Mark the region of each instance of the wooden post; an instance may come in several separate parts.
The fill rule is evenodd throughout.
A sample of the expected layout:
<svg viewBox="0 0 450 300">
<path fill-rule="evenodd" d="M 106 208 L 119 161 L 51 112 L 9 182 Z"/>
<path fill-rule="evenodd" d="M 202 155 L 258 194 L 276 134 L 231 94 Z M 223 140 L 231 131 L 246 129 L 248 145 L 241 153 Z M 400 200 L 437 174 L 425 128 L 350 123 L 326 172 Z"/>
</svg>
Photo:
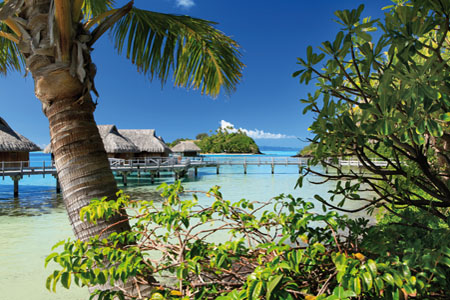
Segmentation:
<svg viewBox="0 0 450 300">
<path fill-rule="evenodd" d="M 57 175 L 55 175 L 56 181 L 56 193 L 59 194 L 61 193 L 61 189 L 59 180 Z"/>
<path fill-rule="evenodd" d="M 21 178 L 20 174 L 15 176 L 11 176 L 11 178 L 14 182 L 14 196 L 16 199 L 19 195 L 19 181 Z"/>
<path fill-rule="evenodd" d="M 127 174 L 128 176 L 127 172 L 122 172 L 122 177 L 123 185 L 126 186 L 127 186 Z"/>
<path fill-rule="evenodd" d="M 216 172 L 216 174 L 220 174 L 220 167 L 221 166 L 217 165 Z"/>
<path fill-rule="evenodd" d="M 155 173 L 153 172 L 150 173 L 151 179 L 151 184 L 154 184 L 155 180 Z"/>
<path fill-rule="evenodd" d="M 197 178 L 198 174 L 198 169 L 196 166 L 194 169 L 194 174 Z"/>
<path fill-rule="evenodd" d="M 244 174 L 247 174 L 247 167 L 246 158 L 244 158 Z"/>
<path fill-rule="evenodd" d="M 273 175 L 274 173 L 274 169 L 275 165 L 274 162 L 274 158 L 272 157 L 271 172 Z"/>
</svg>

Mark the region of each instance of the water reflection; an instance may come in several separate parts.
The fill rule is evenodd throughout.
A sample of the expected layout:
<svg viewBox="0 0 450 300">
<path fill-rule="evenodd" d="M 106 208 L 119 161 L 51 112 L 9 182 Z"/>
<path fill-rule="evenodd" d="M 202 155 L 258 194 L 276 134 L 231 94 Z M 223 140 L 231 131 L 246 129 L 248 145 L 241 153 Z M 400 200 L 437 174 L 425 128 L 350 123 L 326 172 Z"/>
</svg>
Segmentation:
<svg viewBox="0 0 450 300">
<path fill-rule="evenodd" d="M 19 197 L 14 198 L 12 194 L 12 186 L 6 185 L 0 185 L 0 216 L 37 216 L 54 212 L 55 210 L 64 209 L 64 204 L 61 196 L 57 194 L 54 188 L 46 186 L 20 186 L 20 190 Z"/>
<path fill-rule="evenodd" d="M 54 188 L 46 186 L 21 186 L 19 196 L 18 198 L 13 197 L 12 188 L 14 187 L 7 185 L 0 185 L 0 216 L 32 217 L 37 216 L 65 211 L 64 203 L 61 194 L 57 194 Z M 159 192 L 146 186 L 147 185 L 137 185 L 129 187 L 121 187 L 132 199 L 139 200 L 146 200 L 161 201 L 161 197 Z"/>
</svg>

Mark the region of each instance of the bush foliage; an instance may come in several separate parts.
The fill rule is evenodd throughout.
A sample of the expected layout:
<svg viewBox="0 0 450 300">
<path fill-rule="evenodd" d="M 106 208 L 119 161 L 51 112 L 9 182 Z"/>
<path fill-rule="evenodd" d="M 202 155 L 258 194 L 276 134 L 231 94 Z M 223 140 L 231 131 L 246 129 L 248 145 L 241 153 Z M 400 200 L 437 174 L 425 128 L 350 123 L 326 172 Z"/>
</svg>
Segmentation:
<svg viewBox="0 0 450 300">
<path fill-rule="evenodd" d="M 211 205 L 201 206 L 197 193 L 188 198 L 179 181 L 174 185 L 162 185 L 164 202 L 134 201 L 120 192 L 117 201 L 105 199 L 95 200 L 80 212 L 83 220 L 94 222 L 99 218 L 108 218 L 127 209 L 133 224 L 131 231 L 112 235 L 103 239 L 97 237 L 86 243 L 69 239 L 57 245 L 59 251 L 49 255 L 46 260 L 58 263 L 60 267 L 47 278 L 47 287 L 54 290 L 57 282 L 68 288 L 72 283 L 90 286 L 132 280 L 152 287 L 152 292 L 137 299 L 241 299 L 404 299 L 410 297 L 431 298 L 435 299 L 448 297 L 450 254 L 448 231 L 428 231 L 418 228 L 409 230 L 407 235 L 395 223 L 369 227 L 364 219 L 351 219 L 333 212 L 318 213 L 313 203 L 287 195 L 281 195 L 266 203 L 243 200 L 233 203 L 223 199 L 218 186 L 204 194 L 211 199 Z M 123 291 L 98 291 L 93 293 L 103 299 L 111 299 L 115 296 L 134 298 Z M 421 241 L 412 237 L 418 234 L 424 236 Z"/>
</svg>

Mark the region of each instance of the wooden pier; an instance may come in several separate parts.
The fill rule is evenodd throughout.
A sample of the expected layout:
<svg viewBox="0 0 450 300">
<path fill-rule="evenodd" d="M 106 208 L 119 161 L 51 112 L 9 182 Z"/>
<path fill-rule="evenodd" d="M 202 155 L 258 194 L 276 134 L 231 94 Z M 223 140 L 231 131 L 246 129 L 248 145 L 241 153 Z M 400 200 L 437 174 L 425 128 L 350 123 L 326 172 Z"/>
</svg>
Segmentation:
<svg viewBox="0 0 450 300">
<path fill-rule="evenodd" d="M 159 176 L 160 172 L 169 172 L 173 173 L 176 179 L 182 178 L 188 173 L 189 169 L 194 169 L 194 174 L 197 176 L 199 168 L 212 167 L 216 167 L 216 173 L 220 175 L 220 166 L 234 166 L 238 165 L 243 167 L 243 173 L 247 175 L 247 170 L 248 166 L 271 166 L 271 173 L 275 174 L 275 166 L 298 166 L 299 174 L 304 166 L 308 165 L 308 158 L 294 157 L 265 157 L 261 156 L 255 157 L 223 157 L 217 156 L 209 157 L 201 156 L 199 157 L 160 157 L 138 158 L 129 160 L 109 158 L 111 170 L 117 175 L 122 177 L 122 182 L 126 187 L 128 176 L 133 173 L 142 174 L 149 173 L 151 178 L 151 182 L 154 183 L 155 177 Z M 36 175 L 49 176 L 54 176 L 57 180 L 57 192 L 59 192 L 59 187 L 56 169 L 53 162 L 45 161 L 40 162 L 32 161 L 25 161 L 21 162 L 0 162 L 0 178 L 10 177 L 14 183 L 14 196 L 17 197 L 19 192 L 19 180 L 26 176 Z M 340 159 L 339 166 L 356 166 L 362 169 L 363 165 L 357 160 L 352 159 L 346 160 Z M 383 161 L 379 161 L 375 165 L 385 167 L 387 164 Z"/>
</svg>

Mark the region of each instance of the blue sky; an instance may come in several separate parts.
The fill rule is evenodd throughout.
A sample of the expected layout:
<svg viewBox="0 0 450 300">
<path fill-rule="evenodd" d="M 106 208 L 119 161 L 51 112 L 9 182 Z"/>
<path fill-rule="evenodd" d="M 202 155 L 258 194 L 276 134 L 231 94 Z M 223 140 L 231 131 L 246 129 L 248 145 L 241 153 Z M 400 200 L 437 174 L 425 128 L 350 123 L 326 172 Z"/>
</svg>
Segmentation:
<svg viewBox="0 0 450 300">
<path fill-rule="evenodd" d="M 163 88 L 157 79 L 151 82 L 144 76 L 136 72 L 136 68 L 123 56 L 118 56 L 107 34 L 95 45 L 93 60 L 97 67 L 96 85 L 100 95 L 95 116 L 98 124 L 114 124 L 123 129 L 152 128 L 168 142 L 180 137 L 194 138 L 196 134 L 216 129 L 222 124 L 232 124 L 236 127 L 248 130 L 250 136 L 272 138 L 255 140 L 260 145 L 299 147 L 305 145 L 296 138 L 305 139 L 308 135 L 307 129 L 313 117 L 302 115 L 303 105 L 298 101 L 315 87 L 301 85 L 290 75 L 297 70 L 296 58 L 305 56 L 307 45 L 316 47 L 326 40 L 332 40 L 340 28 L 335 22 L 334 10 L 355 8 L 361 3 L 365 4 L 364 16 L 382 17 L 381 8 L 392 3 L 386 0 L 370 0 L 366 1 L 346 0 L 337 1 L 327 0 L 304 1 L 294 0 L 271 1 L 265 0 L 135 0 L 135 6 L 164 13 L 184 14 L 219 22 L 218 28 L 233 38 L 241 45 L 242 59 L 246 66 L 243 72 L 243 79 L 231 96 L 221 95 L 215 99 L 202 95 L 199 91 L 174 88 L 169 80 Z M 40 102 L 35 98 L 32 78 L 23 74 L 13 73 L 0 79 L 1 116 L 16 130 L 41 146 L 49 142 L 48 122 L 41 110 Z"/>
</svg>

